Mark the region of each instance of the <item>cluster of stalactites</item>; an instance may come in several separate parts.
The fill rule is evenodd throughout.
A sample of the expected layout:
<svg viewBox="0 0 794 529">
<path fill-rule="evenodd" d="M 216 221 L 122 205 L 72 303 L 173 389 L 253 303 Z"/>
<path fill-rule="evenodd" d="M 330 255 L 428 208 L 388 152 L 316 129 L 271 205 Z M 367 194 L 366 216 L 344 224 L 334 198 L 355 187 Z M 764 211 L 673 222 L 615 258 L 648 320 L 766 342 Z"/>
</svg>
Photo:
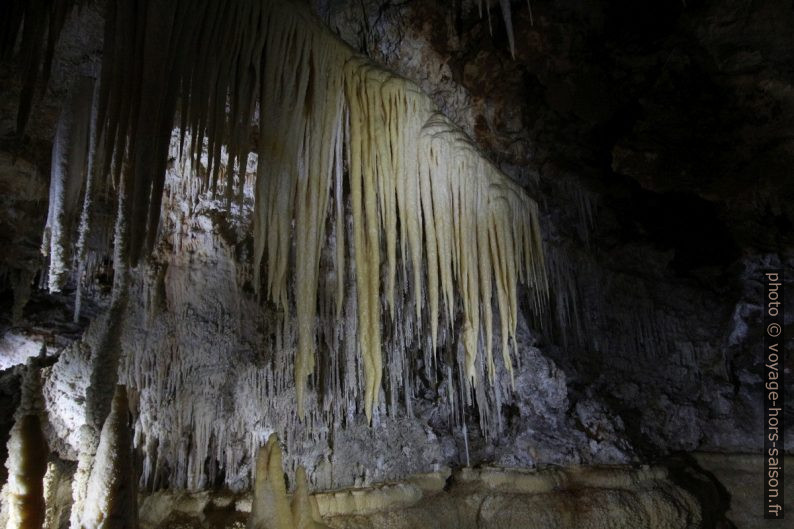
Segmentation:
<svg viewBox="0 0 794 529">
<path fill-rule="evenodd" d="M 7 60 L 18 48 L 19 62 L 23 69 L 22 89 L 17 117 L 17 135 L 23 135 L 29 118 L 35 93 L 37 87 L 46 88 L 51 69 L 57 42 L 67 17 L 74 6 L 86 2 L 79 0 L 50 0 L 46 1 L 6 0 L 0 4 L 0 59 Z"/>
<path fill-rule="evenodd" d="M 517 284 L 521 281 L 533 287 L 535 308 L 543 306 L 546 284 L 536 206 L 530 198 L 481 155 L 460 130 L 435 111 L 430 100 L 410 82 L 380 68 L 356 54 L 299 10 L 283 9 L 267 28 L 264 55 L 254 234 L 254 284 L 258 289 L 260 264 L 263 260 L 267 271 L 263 282 L 267 299 L 288 312 L 288 272 L 294 238 L 295 302 L 298 341 L 295 370 L 299 415 L 303 409 L 306 379 L 314 367 L 318 269 L 329 209 L 333 203 L 337 284 L 337 312 L 343 309 L 345 290 L 345 210 L 350 205 L 359 344 L 365 375 L 364 408 L 369 419 L 377 402 L 383 368 L 381 329 L 384 320 L 394 318 L 397 268 L 410 277 L 417 321 L 421 321 L 423 310 L 429 310 L 431 347 L 435 349 L 442 307 L 447 322 L 457 321 L 458 306 L 461 310 L 466 380 L 477 383 L 475 364 L 478 350 L 485 350 L 489 375 L 493 381 L 493 301 L 499 309 L 504 363 L 509 372 L 508 341 L 515 336 L 517 313 Z"/>
<path fill-rule="evenodd" d="M 512 16 L 511 0 L 499 0 L 499 4 L 505 26 L 511 53 L 515 58 L 515 41 L 514 28 Z M 491 0 L 478 0 L 478 10 L 481 17 L 483 13 L 483 2 L 485 5 L 485 9 L 488 19 L 489 29 L 492 30 L 491 19 Z M 534 19 L 530 0 L 526 0 L 531 24 L 534 25 Z"/>
<path fill-rule="evenodd" d="M 124 259 L 133 266 L 150 252 L 157 240 L 171 132 L 178 120 L 182 146 L 197 162 L 205 148 L 208 154 L 207 170 L 200 175 L 203 189 L 214 193 L 220 188 L 218 180 L 224 175 L 227 204 L 234 198 L 236 165 L 244 166 L 255 139 L 251 134 L 256 108 L 270 65 L 263 62 L 265 44 L 270 37 L 267 29 L 278 15 L 276 7 L 288 2 L 246 0 L 228 3 L 211 0 L 178 0 L 172 2 L 109 0 L 105 28 L 105 42 L 97 112 L 97 141 L 103 151 L 115 153 L 105 158 L 104 174 L 109 174 L 115 184 L 124 186 L 124 195 L 129 198 L 122 212 L 129 233 Z M 221 154 L 224 144 L 228 153 L 227 161 L 222 168 Z M 243 184 L 237 186 L 237 197 L 242 198 Z"/>
<path fill-rule="evenodd" d="M 235 289 L 212 285 L 223 301 L 206 310 L 218 311 L 219 328 L 198 343 L 187 342 L 167 331 L 169 318 L 188 335 L 205 336 L 202 322 L 182 321 L 178 311 L 158 319 L 168 337 L 128 350 L 127 383 L 148 400 L 139 408 L 160 410 L 157 414 L 142 413 L 136 431 L 145 452 L 143 484 L 155 488 L 163 483 L 195 489 L 215 480 L 222 470 L 232 484 L 245 460 L 232 441 L 268 424 L 278 430 L 289 449 L 291 466 L 299 460 L 301 444 L 321 445 L 333 429 L 353 422 L 357 409 L 378 417 L 405 409 L 410 414 L 414 392 L 426 383 L 438 389 L 450 411 L 451 427 L 463 427 L 464 409 L 476 401 L 483 435 L 492 438 L 499 434 L 501 405 L 510 399 L 511 341 L 517 335 L 519 282 L 532 286 L 534 310 L 545 304 L 546 279 L 535 202 L 487 161 L 455 126 L 434 110 L 430 100 L 411 83 L 373 65 L 328 34 L 308 14 L 283 5 L 265 29 L 262 83 L 256 96 L 260 106 L 254 217 L 253 284 L 263 301 L 260 314 L 267 336 L 258 354 L 270 361 L 235 372 L 238 390 L 234 418 L 216 401 L 203 400 L 225 386 L 223 363 L 235 362 L 241 302 Z M 178 274 L 165 278 L 169 307 L 182 307 L 195 297 L 195 282 L 177 280 Z M 166 186 L 176 204 L 195 196 L 190 171 L 174 168 Z M 171 256 L 205 242 L 184 225 L 171 243 Z M 229 350 L 208 375 L 205 361 Z M 189 457 L 179 454 L 180 438 L 190 438 Z M 210 210 L 218 204 L 202 193 L 200 201 Z M 178 158 L 179 132 L 172 143 L 171 155 Z M 249 264 L 234 262 L 231 267 L 239 272 Z M 170 476 L 163 473 L 166 461 L 174 466 Z M 179 388 L 180 401 L 172 402 L 170 394 Z M 230 249 L 219 262 L 237 255 Z"/>
<path fill-rule="evenodd" d="M 318 26 L 305 6 L 281 0 L 236 2 L 230 6 L 209 0 L 182 0 L 171 2 L 109 0 L 107 8 L 102 69 L 94 110 L 90 154 L 97 171 L 113 189 L 123 185 L 123 215 L 128 235 L 123 258 L 132 265 L 148 254 L 157 240 L 170 134 L 178 117 L 181 133 L 192 132 L 187 147 L 191 156 L 198 158 L 205 147 L 208 152 L 208 168 L 201 177 L 204 188 L 216 192 L 219 177 L 224 176 L 227 201 L 232 199 L 237 163 L 243 166 L 253 145 L 272 142 L 260 127 L 259 136 L 251 133 L 259 103 L 260 119 L 268 119 L 275 108 L 265 98 L 274 96 L 276 104 L 282 104 L 292 82 L 303 83 L 310 91 L 308 105 L 326 102 L 333 107 L 332 94 L 314 94 L 315 72 L 283 71 L 284 65 L 274 64 L 266 58 L 279 43 L 271 29 L 281 23 L 308 23 L 305 33 L 317 35 Z M 322 57 L 299 55 L 307 50 L 303 36 L 282 44 L 280 63 L 285 55 L 301 63 L 323 61 Z M 499 0 L 513 53 L 515 48 L 509 0 Z M 50 31 L 59 31 L 69 7 L 52 11 Z M 278 131 L 276 151 L 294 141 L 294 130 Z M 313 45 L 313 54 L 338 54 L 341 42 L 329 46 Z M 220 152 L 225 144 L 229 154 L 224 166 Z M 285 151 L 280 163 L 295 163 Z M 78 108 L 77 116 L 91 116 L 91 112 Z M 273 74 L 281 71 L 288 75 L 274 79 Z M 484 4 L 490 18 L 490 0 Z M 243 185 L 239 185 L 236 194 L 242 196 Z M 24 13 L 33 21 L 35 13 Z M 347 48 L 342 54 L 351 55 Z"/>
<path fill-rule="evenodd" d="M 63 129 L 74 132 L 64 146 L 78 145 L 82 158 L 65 157 L 66 163 L 86 166 L 86 175 L 106 175 L 96 183 L 119 194 L 114 267 L 135 263 L 152 248 L 157 239 L 171 133 L 179 113 L 182 148 L 196 161 L 207 148 L 207 171 L 196 175 L 205 190 L 214 192 L 223 174 L 227 201 L 235 195 L 235 169 L 255 144 L 258 162 L 255 190 L 253 287 L 295 324 L 296 346 L 294 370 L 298 415 L 303 418 L 307 380 L 315 370 L 319 268 L 323 247 L 331 230 L 335 236 L 336 316 L 342 316 L 349 273 L 355 288 L 358 347 L 364 379 L 363 407 L 369 420 L 378 403 L 384 367 L 381 327 L 395 316 L 396 276 L 408 278 L 400 284 L 410 286 L 416 322 L 426 321 L 431 351 L 437 347 L 440 321 L 461 337 L 466 387 L 480 386 L 483 371 L 493 384 L 496 369 L 493 362 L 494 306 L 498 309 L 503 364 L 510 374 L 509 341 L 515 339 L 519 281 L 531 286 L 535 309 L 543 307 L 547 288 L 535 202 L 479 153 L 459 129 L 435 111 L 430 99 L 415 86 L 362 58 L 323 27 L 303 4 L 278 0 L 243 0 L 230 7 L 211 0 L 180 0 L 173 2 L 114 0 L 108 2 L 102 72 L 95 98 L 88 97 L 88 83 L 75 104 L 94 117 L 94 127 L 68 121 Z M 71 194 L 79 183 L 60 178 L 57 183 L 54 218 L 71 218 L 78 202 Z M 90 193 L 85 195 L 79 233 L 88 232 Z M 346 242 L 346 215 L 352 216 L 352 241 Z M 51 266 L 51 276 L 62 282 L 61 266 Z M 485 354 L 487 370 L 477 366 L 478 352 Z M 346 269 L 346 246 L 351 246 L 352 267 Z M 227 146 L 226 169 L 221 168 L 222 144 Z M 257 135 L 248 137 L 258 111 Z M 241 195 L 245 178 L 238 178 L 237 193 Z"/>
<path fill-rule="evenodd" d="M 92 123 L 92 112 L 94 97 L 94 78 L 80 77 L 71 88 L 70 93 L 59 117 L 53 142 L 48 212 L 41 249 L 43 254 L 49 261 L 47 285 L 51 293 L 62 290 L 71 275 L 73 260 L 80 260 L 85 246 L 87 218 L 81 230 L 78 226 L 81 210 L 86 211 L 80 197 L 91 197 L 92 191 L 84 189 L 87 184 L 90 188 L 93 182 L 88 176 L 93 172 Z M 79 230 L 77 245 L 80 249 L 73 251 L 73 242 Z"/>
</svg>

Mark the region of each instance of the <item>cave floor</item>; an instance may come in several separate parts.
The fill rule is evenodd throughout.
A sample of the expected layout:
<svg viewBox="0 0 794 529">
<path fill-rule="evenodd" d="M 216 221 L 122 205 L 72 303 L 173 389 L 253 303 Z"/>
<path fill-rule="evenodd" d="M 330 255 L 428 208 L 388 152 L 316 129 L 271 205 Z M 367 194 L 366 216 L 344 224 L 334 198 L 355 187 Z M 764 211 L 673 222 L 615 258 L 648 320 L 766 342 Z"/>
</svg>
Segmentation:
<svg viewBox="0 0 794 529">
<path fill-rule="evenodd" d="M 756 455 L 700 453 L 679 455 L 657 466 L 637 465 L 549 467 L 538 470 L 503 469 L 494 467 L 466 468 L 414 475 L 401 481 L 313 494 L 325 526 L 338 529 L 400 528 L 508 529 L 513 528 L 616 528 L 763 527 L 764 520 L 760 511 L 763 490 L 761 478 L 762 458 Z M 140 526 L 147 529 L 186 527 L 221 528 L 245 526 L 251 507 L 251 495 L 219 491 L 185 492 L 161 491 L 142 497 Z M 785 507 L 792 508 L 790 498 Z"/>
</svg>

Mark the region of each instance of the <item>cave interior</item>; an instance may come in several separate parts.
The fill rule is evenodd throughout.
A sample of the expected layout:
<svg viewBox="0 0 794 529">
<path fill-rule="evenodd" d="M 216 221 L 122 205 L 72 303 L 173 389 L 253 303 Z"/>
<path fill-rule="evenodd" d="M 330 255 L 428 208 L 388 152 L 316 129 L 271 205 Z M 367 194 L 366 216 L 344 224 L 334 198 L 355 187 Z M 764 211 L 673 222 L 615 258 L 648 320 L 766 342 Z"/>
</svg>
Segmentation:
<svg viewBox="0 0 794 529">
<path fill-rule="evenodd" d="M 794 264 L 794 4 L 787 0 L 424 0 L 5 0 L 0 6 L 0 455 L 0 529 L 641 528 L 761 528 L 792 507 L 791 473 L 794 436 L 792 353 Z M 779 334 L 770 335 L 768 299 L 779 300 Z M 770 389 L 781 404 L 769 408 Z"/>
</svg>

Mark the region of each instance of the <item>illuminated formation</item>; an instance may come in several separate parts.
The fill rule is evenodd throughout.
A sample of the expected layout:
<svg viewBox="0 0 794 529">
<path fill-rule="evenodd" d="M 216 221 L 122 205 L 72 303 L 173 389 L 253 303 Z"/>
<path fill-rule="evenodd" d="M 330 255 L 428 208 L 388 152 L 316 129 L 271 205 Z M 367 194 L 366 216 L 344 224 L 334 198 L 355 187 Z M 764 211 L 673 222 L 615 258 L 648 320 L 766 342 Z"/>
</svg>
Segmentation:
<svg viewBox="0 0 794 529">
<path fill-rule="evenodd" d="M 510 373 L 509 342 L 515 336 L 519 280 L 532 287 L 535 309 L 542 307 L 547 289 L 535 203 L 478 152 L 460 130 L 435 111 L 430 99 L 409 82 L 370 63 L 328 32 L 302 6 L 280 1 L 245 1 L 219 13 L 215 2 L 146 3 L 145 15 L 135 16 L 136 3 L 120 0 L 109 2 L 104 61 L 96 108 L 95 151 L 85 157 L 91 164 L 58 163 L 48 234 L 66 233 L 75 222 L 62 226 L 76 203 L 69 182 L 81 180 L 75 175 L 62 173 L 90 166 L 89 193 L 115 188 L 120 196 L 116 267 L 136 263 L 156 244 L 171 128 L 180 121 L 181 149 L 187 142 L 191 158 L 198 161 L 205 137 L 209 164 L 200 181 L 207 191 L 223 190 L 228 201 L 242 194 L 244 181 L 234 169 L 249 157 L 248 131 L 258 113 L 257 174 L 255 187 L 253 287 L 294 323 L 297 343 L 293 365 L 298 417 L 304 417 L 307 378 L 315 371 L 319 265 L 324 245 L 328 242 L 326 219 L 333 216 L 337 317 L 341 316 L 346 292 L 345 244 L 352 244 L 358 346 L 364 377 L 362 405 L 369 420 L 378 402 L 384 369 L 382 326 L 395 318 L 395 291 L 412 296 L 417 333 L 422 333 L 424 316 L 431 351 L 437 347 L 440 321 L 451 330 L 457 320 L 465 355 L 463 365 L 466 387 L 494 380 L 492 302 L 497 306 L 504 368 Z M 83 125 L 77 133 L 57 137 L 55 152 L 81 152 L 87 131 Z M 61 282 L 64 252 L 50 251 L 51 289 Z M 345 211 L 352 215 L 352 241 L 346 242 Z M 95 226 L 85 221 L 76 236 L 83 241 Z M 485 368 L 478 377 L 477 354 L 485 354 Z M 220 158 L 223 144 L 229 154 L 224 168 Z M 61 236 L 48 235 L 54 249 Z M 83 203 L 88 210 L 95 202 L 88 196 Z M 80 96 L 81 116 L 88 106 Z M 143 61 L 133 62 L 135 52 L 142 54 Z"/>
<path fill-rule="evenodd" d="M 132 460 L 131 432 L 128 426 L 129 410 L 126 389 L 122 386 L 118 386 L 114 395 L 111 409 L 102 429 L 99 443 L 87 486 L 86 499 L 82 505 L 76 503 L 73 507 L 80 518 L 79 527 L 86 529 L 115 528 L 137 528 L 137 492 Z M 82 515 L 78 512 L 82 506 Z"/>
<path fill-rule="evenodd" d="M 293 521 L 295 529 L 327 529 L 327 526 L 322 523 L 318 503 L 316 497 L 310 494 L 308 482 L 305 469 L 302 466 L 297 469 L 295 477 L 296 482 L 291 503 L 291 507 L 293 516 Z"/>
<path fill-rule="evenodd" d="M 217 461 L 227 476 L 235 475 L 242 460 L 226 437 L 248 431 L 253 445 L 264 432 L 250 430 L 255 421 L 283 434 L 289 453 L 297 445 L 297 431 L 318 443 L 360 411 L 369 423 L 403 403 L 409 413 L 419 374 L 438 388 L 456 425 L 465 427 L 464 407 L 477 404 L 482 435 L 493 438 L 501 428 L 501 405 L 511 397 L 520 282 L 528 286 L 531 309 L 543 311 L 548 291 L 536 203 L 497 169 L 452 122 L 436 111 L 430 99 L 412 83 L 371 63 L 329 32 L 302 2 L 243 0 L 230 6 L 212 0 L 172 2 L 109 0 L 106 12 L 103 63 L 98 81 L 82 77 L 71 90 L 54 139 L 49 212 L 42 248 L 49 260 L 48 287 L 53 292 L 75 279 L 79 297 L 105 258 L 112 257 L 114 278 L 111 308 L 99 324 L 92 350 L 74 498 L 78 506 L 89 500 L 91 479 L 116 383 L 136 389 L 143 401 L 135 425 L 136 442 L 142 443 L 144 484 L 159 479 L 156 460 L 175 465 L 167 479 L 177 486 L 202 487 L 218 473 Z M 190 371 L 192 361 L 175 344 L 166 355 L 137 343 L 121 343 L 130 289 L 151 290 L 148 277 L 157 277 L 149 258 L 163 242 L 161 213 L 186 196 L 189 202 L 205 196 L 225 203 L 228 213 L 252 196 L 252 253 L 233 263 L 237 274 L 227 294 L 232 312 L 241 310 L 242 290 L 256 293 L 271 336 L 267 366 L 239 369 L 236 401 L 251 407 L 229 416 L 218 401 L 187 399 L 163 410 L 156 402 Z M 196 290 L 194 284 L 169 281 L 169 304 Z M 188 425 L 191 433 L 190 457 L 180 455 L 179 431 L 173 425 Z M 235 347 L 234 336 L 216 333 L 226 349 Z M 249 158 L 255 161 L 255 179 L 246 179 Z M 72 527 L 82 524 L 78 508 L 72 512 Z M 211 376 L 201 383 L 216 389 Z"/>
<path fill-rule="evenodd" d="M 77 227 L 78 215 L 81 209 L 80 195 L 90 169 L 91 122 L 94 80 L 84 76 L 72 87 L 70 97 L 61 113 L 53 142 L 52 161 L 49 196 L 49 211 L 42 244 L 42 253 L 49 258 L 49 275 L 48 284 L 51 292 L 60 291 L 68 279 L 69 266 L 73 258 L 69 253 L 71 246 L 69 238 Z"/>
<path fill-rule="evenodd" d="M 6 529 L 37 529 L 42 527 L 45 517 L 44 478 L 47 467 L 48 446 L 42 430 L 39 416 L 42 411 L 40 371 L 36 358 L 32 358 L 28 362 L 22 385 L 22 394 L 14 425 L 10 432 L 8 444 L 8 458 L 6 464 L 8 472 L 8 481 L 3 490 L 4 501 L 7 511 Z"/>
<path fill-rule="evenodd" d="M 260 447 L 257 454 L 255 471 L 252 510 L 248 523 L 248 529 L 322 529 L 328 527 L 322 524 L 316 498 L 310 495 L 305 470 L 302 466 L 298 468 L 295 476 L 296 482 L 291 502 L 288 498 L 284 475 L 281 449 L 277 436 L 272 434 L 265 445 Z"/>
<path fill-rule="evenodd" d="M 252 506 L 252 510 L 248 524 L 248 529 L 293 529 L 295 525 L 293 515 L 287 495 L 286 485 L 284 479 L 281 448 L 275 433 L 268 440 L 266 444 L 259 448 L 256 460 Z"/>
</svg>

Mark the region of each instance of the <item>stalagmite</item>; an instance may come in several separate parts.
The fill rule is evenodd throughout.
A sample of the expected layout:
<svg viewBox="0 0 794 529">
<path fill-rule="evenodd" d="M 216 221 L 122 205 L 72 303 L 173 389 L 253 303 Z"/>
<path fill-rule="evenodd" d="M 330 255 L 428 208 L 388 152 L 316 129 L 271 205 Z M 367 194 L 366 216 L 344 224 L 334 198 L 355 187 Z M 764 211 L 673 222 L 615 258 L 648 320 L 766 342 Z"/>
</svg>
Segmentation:
<svg viewBox="0 0 794 529">
<path fill-rule="evenodd" d="M 322 523 L 317 500 L 309 494 L 309 487 L 304 466 L 297 467 L 295 478 L 295 488 L 291 503 L 291 507 L 294 524 L 294 529 L 323 529 L 328 527 Z"/>
<path fill-rule="evenodd" d="M 8 458 L 7 465 L 9 478 L 7 493 L 8 509 L 9 507 L 8 529 L 39 529 L 44 521 L 45 511 L 43 481 L 46 469 L 47 444 L 41 429 L 39 418 L 35 415 L 24 415 L 18 419 L 11 431 L 8 446 Z"/>
<path fill-rule="evenodd" d="M 118 378 L 118 369 L 121 353 L 121 329 L 127 304 L 129 284 L 128 270 L 125 264 L 125 255 L 128 250 L 128 234 L 122 219 L 128 210 L 125 190 L 118 194 L 118 212 L 114 240 L 114 265 L 115 271 L 110 308 L 103 318 L 100 336 L 92 355 L 90 378 L 85 397 L 86 423 L 81 426 L 78 464 L 72 484 L 73 504 L 70 520 L 70 529 L 82 529 L 84 522 L 82 518 L 84 509 L 90 508 L 89 488 L 95 465 L 95 458 L 101 445 L 102 438 L 101 434 L 105 429 L 119 426 L 120 416 L 127 414 L 118 408 L 126 405 L 126 390 L 121 391 L 117 386 Z M 108 426 L 109 417 L 116 409 L 117 415 L 113 426 Z"/>
<path fill-rule="evenodd" d="M 132 457 L 132 434 L 128 425 L 129 417 L 129 409 L 126 388 L 119 385 L 115 392 L 110 413 L 105 421 L 88 483 L 85 505 L 81 518 L 80 527 L 86 529 L 122 529 L 137 528 L 136 476 L 133 470 Z"/>
<path fill-rule="evenodd" d="M 256 460 L 252 510 L 247 526 L 248 529 L 295 529 L 295 523 L 288 499 L 282 464 L 282 454 L 278 439 L 275 434 L 271 434 L 266 444 L 259 448 Z"/>
<path fill-rule="evenodd" d="M 44 479 L 44 494 L 46 511 L 43 529 L 60 529 L 68 526 L 71 503 L 71 482 L 73 475 L 72 462 L 68 462 L 52 456 L 47 463 L 47 469 Z"/>
<path fill-rule="evenodd" d="M 7 529 L 41 529 L 45 517 L 44 480 L 47 465 L 48 447 L 42 430 L 39 415 L 42 411 L 40 371 L 37 358 L 30 358 L 22 385 L 22 392 L 19 409 L 17 410 L 15 423 L 11 430 L 8 445 L 8 457 L 6 464 L 8 471 L 8 483 L 4 490 L 8 513 Z"/>
<path fill-rule="evenodd" d="M 114 300 L 105 320 L 106 326 L 103 330 L 97 350 L 93 354 L 90 381 L 86 396 L 86 415 L 87 423 L 81 426 L 78 465 L 73 482 L 73 508 L 70 519 L 70 528 L 80 529 L 85 522 L 80 517 L 83 508 L 90 508 L 92 501 L 90 494 L 90 481 L 93 477 L 102 444 L 102 438 L 106 429 L 123 428 L 118 434 L 114 429 L 107 434 L 121 436 L 127 427 L 121 424 L 121 415 L 126 422 L 126 411 L 120 407 L 126 405 L 126 390 L 116 388 L 118 365 L 121 347 L 119 342 L 121 320 L 126 303 L 126 294 L 119 294 L 118 298 Z M 119 437 L 106 441 L 107 450 L 118 450 L 114 448 L 124 441 Z M 109 418 L 116 412 L 116 417 L 112 422 Z"/>
<path fill-rule="evenodd" d="M 84 509 L 86 505 L 86 501 L 89 481 L 96 451 L 98 444 L 97 433 L 89 425 L 85 424 L 80 427 L 79 450 L 77 466 L 72 482 L 72 506 L 70 514 L 70 529 L 81 529 L 81 520 Z"/>
</svg>

